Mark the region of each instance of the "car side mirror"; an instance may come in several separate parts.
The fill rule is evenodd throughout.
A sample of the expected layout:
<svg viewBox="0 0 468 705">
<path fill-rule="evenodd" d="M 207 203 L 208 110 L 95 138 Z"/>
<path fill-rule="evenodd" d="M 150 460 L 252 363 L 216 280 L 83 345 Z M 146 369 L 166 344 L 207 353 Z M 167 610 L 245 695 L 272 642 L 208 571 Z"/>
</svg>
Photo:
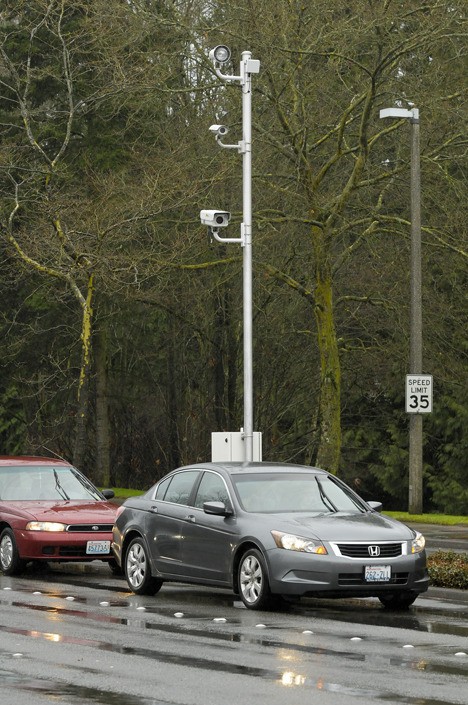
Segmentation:
<svg viewBox="0 0 468 705">
<path fill-rule="evenodd" d="M 369 507 L 375 511 L 380 513 L 382 510 L 383 506 L 381 502 L 375 501 L 368 501 L 367 503 Z"/>
<path fill-rule="evenodd" d="M 226 505 L 224 502 L 216 501 L 209 501 L 203 503 L 203 509 L 206 514 L 212 515 L 225 516 L 229 516 L 233 514 L 231 507 Z"/>
<path fill-rule="evenodd" d="M 110 489 L 106 489 L 102 490 L 102 493 L 106 499 L 112 499 L 115 495 L 114 491 Z"/>
</svg>

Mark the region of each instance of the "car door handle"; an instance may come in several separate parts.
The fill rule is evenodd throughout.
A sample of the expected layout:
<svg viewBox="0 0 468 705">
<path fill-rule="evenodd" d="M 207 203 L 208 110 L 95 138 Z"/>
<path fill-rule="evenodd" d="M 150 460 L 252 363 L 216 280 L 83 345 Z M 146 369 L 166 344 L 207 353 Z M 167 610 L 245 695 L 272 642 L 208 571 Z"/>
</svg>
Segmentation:
<svg viewBox="0 0 468 705">
<path fill-rule="evenodd" d="M 193 515 L 187 515 L 184 519 L 185 521 L 189 521 L 193 523 L 195 522 L 195 516 Z"/>
</svg>

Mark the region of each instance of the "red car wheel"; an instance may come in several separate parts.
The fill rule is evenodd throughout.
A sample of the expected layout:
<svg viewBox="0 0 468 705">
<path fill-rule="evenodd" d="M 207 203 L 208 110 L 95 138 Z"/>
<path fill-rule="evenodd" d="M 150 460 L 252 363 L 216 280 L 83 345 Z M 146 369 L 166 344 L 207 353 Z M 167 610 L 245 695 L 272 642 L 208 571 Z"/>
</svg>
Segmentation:
<svg viewBox="0 0 468 705">
<path fill-rule="evenodd" d="M 20 572 L 25 567 L 25 562 L 20 559 L 13 531 L 9 528 L 5 528 L 0 535 L 0 565 L 2 572 L 6 575 L 13 575 Z"/>
</svg>

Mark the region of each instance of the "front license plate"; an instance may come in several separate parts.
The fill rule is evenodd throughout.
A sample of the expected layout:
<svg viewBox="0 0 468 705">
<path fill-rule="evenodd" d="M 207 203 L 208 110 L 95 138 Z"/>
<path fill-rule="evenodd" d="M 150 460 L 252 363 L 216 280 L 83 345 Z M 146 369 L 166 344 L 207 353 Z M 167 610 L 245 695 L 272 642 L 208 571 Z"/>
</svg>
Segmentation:
<svg viewBox="0 0 468 705">
<path fill-rule="evenodd" d="M 388 582 L 391 578 L 391 566 L 375 565 L 377 566 L 365 566 L 365 572 L 364 577 L 366 582 Z"/>
<path fill-rule="evenodd" d="M 91 540 L 87 542 L 86 553 L 89 554 L 110 554 L 110 541 L 101 541 Z"/>
</svg>

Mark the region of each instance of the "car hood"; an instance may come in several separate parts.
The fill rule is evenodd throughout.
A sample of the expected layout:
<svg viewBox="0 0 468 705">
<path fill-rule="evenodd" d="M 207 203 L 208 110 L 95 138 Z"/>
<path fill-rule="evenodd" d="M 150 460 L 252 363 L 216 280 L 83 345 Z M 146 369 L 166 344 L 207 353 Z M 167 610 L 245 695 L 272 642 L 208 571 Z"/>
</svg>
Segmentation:
<svg viewBox="0 0 468 705">
<path fill-rule="evenodd" d="M 85 500 L 81 501 L 73 501 L 66 502 L 25 500 L 23 501 L 14 501 L 8 502 L 9 509 L 18 516 L 23 516 L 26 520 L 49 521 L 60 522 L 65 524 L 102 523 L 113 524 L 116 516 L 117 506 L 107 501 L 102 501 L 89 502 Z"/>
<path fill-rule="evenodd" d="M 414 536 L 413 530 L 400 522 L 375 512 L 362 514 L 338 512 L 333 514 L 321 515 L 299 515 L 295 514 L 281 515 L 282 519 L 281 524 L 290 531 L 293 531 L 311 538 L 316 538 L 326 541 L 396 541 L 411 540 Z"/>
</svg>

